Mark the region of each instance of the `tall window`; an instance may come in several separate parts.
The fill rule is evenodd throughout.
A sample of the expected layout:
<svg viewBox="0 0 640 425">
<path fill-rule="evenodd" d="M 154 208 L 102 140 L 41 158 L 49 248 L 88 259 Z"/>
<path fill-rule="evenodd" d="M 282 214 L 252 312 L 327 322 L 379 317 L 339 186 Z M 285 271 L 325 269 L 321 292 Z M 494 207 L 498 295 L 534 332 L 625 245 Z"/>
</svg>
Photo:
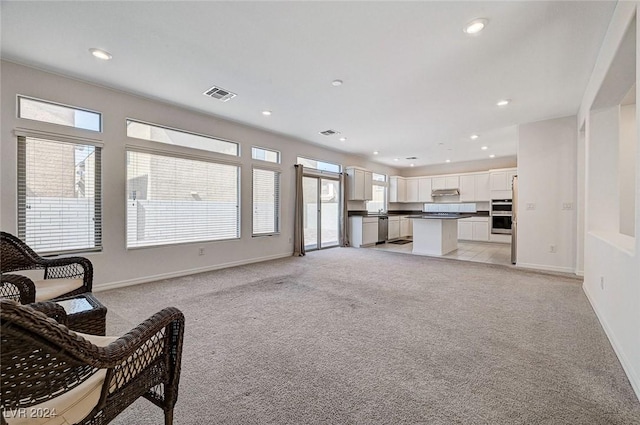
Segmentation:
<svg viewBox="0 0 640 425">
<path fill-rule="evenodd" d="M 191 242 L 240 238 L 239 184 L 239 166 L 166 155 L 128 150 L 127 155 L 127 248 Z"/>
<path fill-rule="evenodd" d="M 386 212 L 386 192 L 387 190 L 386 175 L 373 173 L 372 178 L 372 200 L 366 202 L 367 211 L 371 213 Z"/>
<path fill-rule="evenodd" d="M 20 136 L 18 140 L 18 236 L 38 253 L 47 254 L 81 251 L 100 250 L 102 245 L 101 203 L 101 149 L 97 146 Z"/>
<path fill-rule="evenodd" d="M 271 170 L 253 168 L 253 236 L 271 234 L 279 233 L 280 172 Z"/>
</svg>

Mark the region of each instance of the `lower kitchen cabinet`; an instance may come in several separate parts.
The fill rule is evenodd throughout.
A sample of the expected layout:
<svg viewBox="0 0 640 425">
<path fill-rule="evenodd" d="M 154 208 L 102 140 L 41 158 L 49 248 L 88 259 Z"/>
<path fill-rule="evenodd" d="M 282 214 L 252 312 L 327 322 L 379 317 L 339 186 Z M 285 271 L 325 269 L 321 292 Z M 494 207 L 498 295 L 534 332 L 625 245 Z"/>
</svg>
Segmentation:
<svg viewBox="0 0 640 425">
<path fill-rule="evenodd" d="M 412 219 L 405 217 L 400 217 L 400 237 L 411 237 L 412 235 Z"/>
<path fill-rule="evenodd" d="M 350 243 L 352 247 L 361 247 L 375 245 L 378 239 L 378 217 L 373 217 L 353 216 L 349 218 L 349 225 Z"/>
<path fill-rule="evenodd" d="M 485 241 L 489 241 L 489 217 L 472 217 L 458 220 L 458 239 L 462 240 Z"/>
<path fill-rule="evenodd" d="M 388 222 L 388 240 L 392 240 L 396 239 L 400 237 L 400 218 L 396 216 L 397 217 L 389 217 Z"/>
</svg>

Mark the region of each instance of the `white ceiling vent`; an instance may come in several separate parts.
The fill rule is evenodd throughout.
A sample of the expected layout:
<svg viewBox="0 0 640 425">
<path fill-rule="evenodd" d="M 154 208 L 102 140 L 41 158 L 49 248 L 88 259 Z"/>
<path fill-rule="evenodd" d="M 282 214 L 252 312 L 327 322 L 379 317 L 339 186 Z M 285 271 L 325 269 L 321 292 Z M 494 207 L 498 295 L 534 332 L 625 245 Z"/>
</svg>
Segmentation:
<svg viewBox="0 0 640 425">
<path fill-rule="evenodd" d="M 339 132 L 331 129 L 327 129 L 329 130 L 321 131 L 320 134 L 327 136 L 335 135 L 336 134 L 340 134 Z"/>
<path fill-rule="evenodd" d="M 231 99 L 238 95 L 229 91 L 216 86 L 214 86 L 209 89 L 203 93 L 205 95 L 221 101 L 226 102 Z"/>
</svg>

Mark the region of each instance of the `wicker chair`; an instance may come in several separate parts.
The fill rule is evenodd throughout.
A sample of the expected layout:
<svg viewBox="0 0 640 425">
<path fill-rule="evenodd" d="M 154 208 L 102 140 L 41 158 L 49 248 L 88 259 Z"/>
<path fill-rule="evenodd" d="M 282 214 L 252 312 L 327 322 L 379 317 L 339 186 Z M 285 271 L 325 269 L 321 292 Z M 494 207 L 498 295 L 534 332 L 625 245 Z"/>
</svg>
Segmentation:
<svg viewBox="0 0 640 425">
<path fill-rule="evenodd" d="M 82 257 L 69 257 L 50 259 L 40 257 L 31 248 L 18 238 L 6 232 L 0 232 L 0 297 L 14 299 L 24 304 L 80 294 L 92 291 L 93 269 L 91 262 L 87 259 Z M 44 269 L 44 279 L 33 281 L 27 277 L 9 272 Z"/>
<path fill-rule="evenodd" d="M 177 308 L 167 308 L 154 315 L 120 338 L 101 337 L 74 333 L 65 326 L 66 316 L 63 308 L 53 302 L 36 303 L 26 306 L 7 299 L 0 299 L 1 337 L 2 350 L 0 354 L 1 382 L 0 418 L 3 425 L 28 423 L 29 416 L 55 416 L 59 423 L 90 424 L 107 424 L 141 395 L 164 410 L 165 425 L 172 425 L 173 411 L 178 395 L 184 327 L 184 316 Z"/>
</svg>

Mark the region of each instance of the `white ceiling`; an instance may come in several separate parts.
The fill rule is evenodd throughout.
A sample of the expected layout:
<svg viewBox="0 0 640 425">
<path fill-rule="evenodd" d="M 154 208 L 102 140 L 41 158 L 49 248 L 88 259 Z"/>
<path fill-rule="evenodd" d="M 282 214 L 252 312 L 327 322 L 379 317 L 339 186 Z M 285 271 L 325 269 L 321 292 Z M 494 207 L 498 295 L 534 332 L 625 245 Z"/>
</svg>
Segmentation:
<svg viewBox="0 0 640 425">
<path fill-rule="evenodd" d="M 331 148 L 360 155 L 381 163 L 401 168 L 413 161 L 416 166 L 483 159 L 494 153 L 497 157 L 516 155 L 518 124 L 576 113 L 616 2 L 573 1 L 471 2 L 116 2 L 1 2 L 1 58 L 53 71 L 242 122 Z M 239 94 L 226 104 L 201 94 L 214 84 Z M 467 36 L 462 30 L 464 24 L 477 17 L 489 18 L 489 24 L 479 36 Z M 99 47 L 113 53 L 113 60 L 104 63 L 89 55 L 88 48 Z M 340 131 L 347 141 L 317 134 L 326 128 Z M 504 97 L 514 101 L 502 109 L 494 104 Z M 330 85 L 335 78 L 345 81 L 341 88 Z M 260 113 L 266 109 L 274 112 L 269 118 Z M 473 132 L 481 136 L 474 142 L 469 137 Z M 409 156 L 419 157 L 414 161 L 404 159 Z"/>
</svg>

